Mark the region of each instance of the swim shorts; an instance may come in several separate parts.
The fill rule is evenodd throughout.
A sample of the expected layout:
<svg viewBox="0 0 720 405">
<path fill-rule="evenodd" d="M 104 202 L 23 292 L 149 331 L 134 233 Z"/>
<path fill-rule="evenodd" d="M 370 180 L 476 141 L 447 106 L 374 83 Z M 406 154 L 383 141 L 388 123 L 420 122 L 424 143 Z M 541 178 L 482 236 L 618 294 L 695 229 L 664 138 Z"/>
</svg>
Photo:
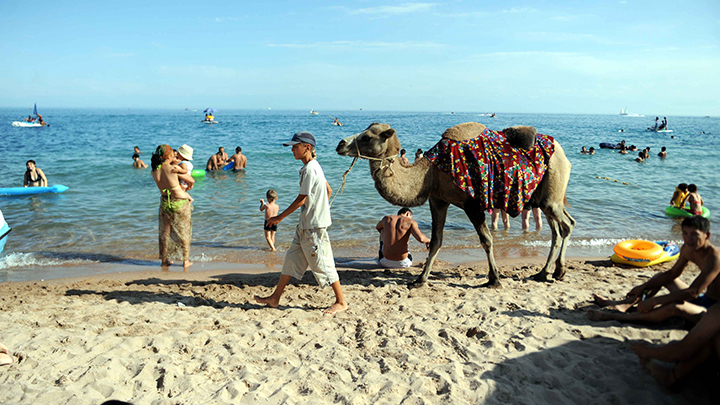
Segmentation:
<svg viewBox="0 0 720 405">
<path fill-rule="evenodd" d="M 384 257 L 377 261 L 384 267 L 387 268 L 406 268 L 411 266 L 412 265 L 412 261 L 410 258 L 406 258 L 402 260 L 398 261 L 388 259 Z"/>
<path fill-rule="evenodd" d="M 267 220 L 265 220 L 264 223 L 264 230 L 267 231 L 277 231 L 277 224 L 270 226 L 267 225 Z"/>
<path fill-rule="evenodd" d="M 704 294 L 701 294 L 699 297 L 693 300 L 689 301 L 691 303 L 705 308 L 709 308 L 718 302 L 715 299 L 708 297 Z"/>
</svg>

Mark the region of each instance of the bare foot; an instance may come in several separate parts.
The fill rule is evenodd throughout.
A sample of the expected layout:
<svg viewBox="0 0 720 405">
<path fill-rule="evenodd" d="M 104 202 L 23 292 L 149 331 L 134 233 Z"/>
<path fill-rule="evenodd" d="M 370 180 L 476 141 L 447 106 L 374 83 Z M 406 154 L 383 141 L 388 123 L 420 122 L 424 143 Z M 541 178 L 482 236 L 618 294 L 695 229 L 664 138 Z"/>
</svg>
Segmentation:
<svg viewBox="0 0 720 405">
<path fill-rule="evenodd" d="M 264 297 L 260 297 L 256 295 L 255 294 L 254 299 L 259 303 L 263 303 L 273 308 L 277 308 L 279 305 L 279 299 L 277 299 L 272 296 Z"/>
<path fill-rule="evenodd" d="M 644 370 L 657 381 L 661 384 L 668 387 L 676 383 L 677 381 L 674 375 L 674 368 L 669 368 L 658 363 L 650 359 L 645 359 L 641 358 L 640 363 L 643 369 Z"/>
<path fill-rule="evenodd" d="M 590 320 L 596 321 L 600 321 L 611 320 L 610 314 L 605 312 L 593 309 L 589 309 L 587 312 L 587 315 Z"/>
<path fill-rule="evenodd" d="M 651 357 L 651 350 L 650 350 L 653 346 L 645 342 L 639 341 L 631 342 L 631 346 L 640 359 L 642 364 L 643 360 Z"/>
<path fill-rule="evenodd" d="M 161 266 L 170 266 L 174 264 L 174 262 L 169 260 L 166 260 L 161 262 Z"/>
<path fill-rule="evenodd" d="M 194 263 L 188 260 L 185 260 L 183 263 L 183 267 L 185 271 L 187 271 L 189 267 L 193 265 Z"/>
<path fill-rule="evenodd" d="M 7 347 L 1 343 L 0 344 L 0 366 L 5 365 L 9 365 L 13 363 L 13 358 L 9 355 L 9 351 Z"/>
<path fill-rule="evenodd" d="M 330 315 L 347 310 L 349 308 L 348 307 L 347 303 L 339 303 L 337 302 L 331 306 L 323 311 L 324 314 Z"/>
<path fill-rule="evenodd" d="M 603 307 L 609 306 L 614 304 L 616 302 L 613 300 L 611 300 L 605 297 L 598 294 L 593 294 L 593 300 L 598 306 Z"/>
</svg>

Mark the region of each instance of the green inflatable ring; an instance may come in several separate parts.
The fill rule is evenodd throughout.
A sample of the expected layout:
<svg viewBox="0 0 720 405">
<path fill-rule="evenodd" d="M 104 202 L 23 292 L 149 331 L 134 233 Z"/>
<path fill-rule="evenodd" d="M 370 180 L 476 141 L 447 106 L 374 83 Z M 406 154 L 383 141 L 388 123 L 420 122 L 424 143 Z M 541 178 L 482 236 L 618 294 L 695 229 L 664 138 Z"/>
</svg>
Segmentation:
<svg viewBox="0 0 720 405">
<path fill-rule="evenodd" d="M 665 209 L 665 213 L 669 216 L 674 217 L 689 217 L 693 216 L 693 214 L 685 210 L 677 208 L 678 207 L 669 206 Z M 707 208 L 703 206 L 702 209 L 702 217 L 708 218 L 710 216 L 710 212 Z"/>
<path fill-rule="evenodd" d="M 195 169 L 191 171 L 191 176 L 195 178 L 204 178 L 206 175 L 206 171 L 204 170 Z"/>
</svg>

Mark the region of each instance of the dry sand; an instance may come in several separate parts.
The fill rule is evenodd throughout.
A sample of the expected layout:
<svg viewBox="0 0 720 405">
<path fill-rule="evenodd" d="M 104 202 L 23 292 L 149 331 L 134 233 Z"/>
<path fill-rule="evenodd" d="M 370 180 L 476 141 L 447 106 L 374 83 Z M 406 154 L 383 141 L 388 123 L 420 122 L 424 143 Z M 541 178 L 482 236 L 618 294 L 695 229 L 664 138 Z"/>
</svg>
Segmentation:
<svg viewBox="0 0 720 405">
<path fill-rule="evenodd" d="M 456 403 L 523 404 L 709 404 L 709 391 L 697 381 L 687 382 L 674 392 L 661 387 L 642 370 L 627 341 L 638 339 L 662 343 L 684 337 L 686 324 L 677 320 L 651 327 L 587 320 L 586 313 L 593 291 L 617 297 L 671 264 L 648 270 L 613 266 L 608 259 L 570 259 L 568 276 L 563 282 L 539 283 L 525 279 L 539 269 L 538 263 L 501 261 L 502 289 L 479 288 L 487 280 L 485 263 L 458 266 L 447 264 L 437 266 L 428 286 L 410 291 L 406 286 L 420 271 L 338 268 L 350 310 L 333 316 L 323 316 L 321 310 L 332 303 L 332 289 L 319 289 L 310 275 L 288 286 L 279 311 L 254 304 L 253 294 L 270 295 L 279 274 L 154 272 L 98 276 L 85 279 L 0 284 L 0 340 L 8 346 L 15 364 L 0 367 L 0 404 L 98 404 L 111 398 L 141 404 L 309 403 L 388 404 Z M 682 277 L 688 281 L 698 273 L 693 268 Z"/>
</svg>

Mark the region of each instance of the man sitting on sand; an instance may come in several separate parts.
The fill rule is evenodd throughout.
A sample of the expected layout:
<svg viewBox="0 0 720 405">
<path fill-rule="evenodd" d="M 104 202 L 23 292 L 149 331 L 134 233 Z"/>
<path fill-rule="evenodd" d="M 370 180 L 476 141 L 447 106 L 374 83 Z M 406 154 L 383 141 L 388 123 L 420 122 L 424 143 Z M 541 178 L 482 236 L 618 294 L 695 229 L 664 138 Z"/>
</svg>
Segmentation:
<svg viewBox="0 0 720 405">
<path fill-rule="evenodd" d="M 390 268 L 406 268 L 412 266 L 412 260 L 409 256 L 408 249 L 409 239 L 410 235 L 416 238 L 420 243 L 424 243 L 429 250 L 430 239 L 421 232 L 416 221 L 413 220 L 412 211 L 408 208 L 401 208 L 396 215 L 387 215 L 377 224 L 376 229 L 381 233 L 380 256 L 379 262 L 383 267 Z"/>
<path fill-rule="evenodd" d="M 643 369 L 663 385 L 670 386 L 685 376 L 696 367 L 704 362 L 714 353 L 720 357 L 720 305 L 716 304 L 709 308 L 707 312 L 682 340 L 662 345 L 650 345 L 644 342 L 633 342 L 632 347 L 638 356 Z M 666 362 L 677 362 L 675 366 L 671 368 L 666 367 L 652 360 L 655 359 Z"/>
<path fill-rule="evenodd" d="M 684 219 L 682 223 L 682 233 L 684 244 L 680 250 L 679 258 L 670 270 L 657 274 L 645 283 L 633 288 L 622 301 L 613 301 L 594 294 L 595 303 L 602 307 L 614 309 L 620 312 L 612 312 L 589 310 L 587 315 L 590 319 L 599 321 L 606 320 L 659 322 L 674 316 L 679 316 L 697 323 L 706 311 L 720 299 L 720 278 L 717 277 L 720 272 L 720 250 L 710 243 L 710 222 L 705 218 L 696 215 Z M 689 287 L 678 279 L 689 262 L 696 264 L 700 268 L 700 273 Z M 664 286 L 670 293 L 666 295 L 654 296 Z M 627 312 L 637 305 L 637 312 Z"/>
</svg>

